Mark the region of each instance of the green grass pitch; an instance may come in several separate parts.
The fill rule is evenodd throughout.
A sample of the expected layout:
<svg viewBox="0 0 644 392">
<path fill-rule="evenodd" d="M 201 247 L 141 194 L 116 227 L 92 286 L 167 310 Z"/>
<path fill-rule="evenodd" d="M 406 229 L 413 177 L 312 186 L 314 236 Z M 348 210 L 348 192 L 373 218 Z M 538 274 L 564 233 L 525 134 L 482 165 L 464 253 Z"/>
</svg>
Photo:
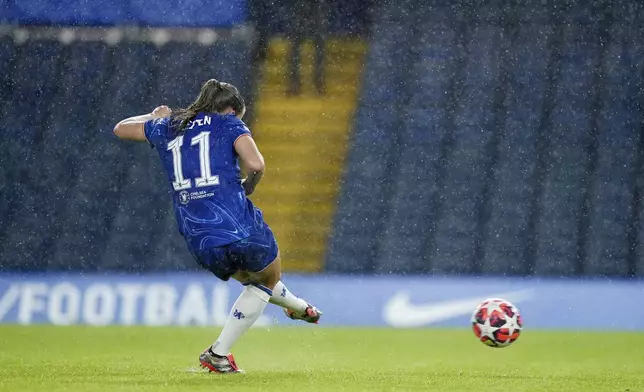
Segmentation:
<svg viewBox="0 0 644 392">
<path fill-rule="evenodd" d="M 478 342 L 469 330 L 419 329 L 415 330 L 326 328 L 314 326 L 253 329 L 239 341 L 234 350 L 239 366 L 246 370 L 245 374 L 221 375 L 204 373 L 197 365 L 198 353 L 218 336 L 218 328 L 191 328 L 0 326 L 0 391 L 281 391 L 313 390 L 318 391 L 549 391 L 596 391 L 629 392 L 644 391 L 644 333 L 622 333 L 540 332 L 527 330 L 513 346 L 501 349 L 489 348 Z"/>
</svg>

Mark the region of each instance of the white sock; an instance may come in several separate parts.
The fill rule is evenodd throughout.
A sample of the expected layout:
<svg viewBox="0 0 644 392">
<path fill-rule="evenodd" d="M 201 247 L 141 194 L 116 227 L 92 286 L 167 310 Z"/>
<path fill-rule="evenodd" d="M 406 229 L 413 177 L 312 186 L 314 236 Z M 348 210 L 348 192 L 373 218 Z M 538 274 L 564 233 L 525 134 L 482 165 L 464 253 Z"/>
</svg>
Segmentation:
<svg viewBox="0 0 644 392">
<path fill-rule="evenodd" d="M 273 294 L 270 299 L 270 303 L 292 310 L 299 313 L 303 313 L 306 309 L 308 307 L 308 303 L 304 300 L 292 294 L 280 280 L 276 285 L 273 290 Z"/>
<path fill-rule="evenodd" d="M 212 345 L 211 350 L 217 355 L 223 356 L 227 355 L 234 344 L 253 324 L 262 314 L 270 298 L 270 294 L 264 290 L 254 286 L 248 285 L 237 299 L 232 308 L 227 321 L 216 342 Z"/>
</svg>

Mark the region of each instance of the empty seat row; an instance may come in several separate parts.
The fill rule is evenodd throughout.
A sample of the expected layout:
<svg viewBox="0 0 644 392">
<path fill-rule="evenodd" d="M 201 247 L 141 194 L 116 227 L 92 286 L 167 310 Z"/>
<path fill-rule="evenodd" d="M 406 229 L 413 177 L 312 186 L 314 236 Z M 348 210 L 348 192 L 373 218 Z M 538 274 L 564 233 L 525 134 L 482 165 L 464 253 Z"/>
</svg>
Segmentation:
<svg viewBox="0 0 644 392">
<path fill-rule="evenodd" d="M 124 42 L 112 47 L 100 42 L 75 42 L 67 46 L 54 41 L 28 41 L 19 45 L 4 38 L 0 43 L 0 65 L 2 73 L 0 132 L 0 173 L 2 177 L 0 217 L 0 264 L 3 270 L 147 270 L 192 269 L 194 265 L 176 229 L 168 186 L 155 151 L 143 143 L 122 142 L 113 136 L 112 127 L 122 118 L 149 112 L 157 106 L 186 107 L 197 96 L 201 84 L 211 77 L 235 83 L 243 93 L 249 92 L 250 51 L 247 45 L 224 41 L 210 46 L 172 42 L 161 47 L 139 42 Z"/>
<path fill-rule="evenodd" d="M 643 143 L 640 127 L 644 111 L 641 96 L 644 46 L 641 39 L 644 7 L 628 1 L 563 4 L 562 8 L 546 2 L 514 2 L 490 1 L 476 6 L 438 1 L 409 1 L 396 11 L 383 6 L 380 20 L 376 21 L 355 130 L 338 209 L 327 267 L 334 271 L 355 272 L 575 276 L 627 276 L 644 273 L 644 229 L 642 225 Z M 397 31 L 387 14 L 421 15 L 421 22 L 414 21 L 409 36 Z M 382 84 L 393 85 L 403 105 L 383 105 Z M 392 75 L 392 63 L 406 68 Z"/>
</svg>

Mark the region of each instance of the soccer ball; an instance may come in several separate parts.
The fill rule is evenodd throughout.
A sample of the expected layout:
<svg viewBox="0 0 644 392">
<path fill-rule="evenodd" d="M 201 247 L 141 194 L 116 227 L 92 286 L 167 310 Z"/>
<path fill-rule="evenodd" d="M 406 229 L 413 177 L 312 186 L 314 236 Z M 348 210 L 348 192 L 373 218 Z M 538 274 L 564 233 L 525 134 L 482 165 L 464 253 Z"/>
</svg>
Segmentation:
<svg viewBox="0 0 644 392">
<path fill-rule="evenodd" d="M 517 340 L 520 335 L 522 328 L 522 319 L 517 308 L 511 302 L 498 298 L 492 298 L 484 301 L 477 307 L 473 313 L 471 321 L 473 330 L 476 337 L 483 343 L 491 347 L 502 348 L 510 345 Z"/>
</svg>

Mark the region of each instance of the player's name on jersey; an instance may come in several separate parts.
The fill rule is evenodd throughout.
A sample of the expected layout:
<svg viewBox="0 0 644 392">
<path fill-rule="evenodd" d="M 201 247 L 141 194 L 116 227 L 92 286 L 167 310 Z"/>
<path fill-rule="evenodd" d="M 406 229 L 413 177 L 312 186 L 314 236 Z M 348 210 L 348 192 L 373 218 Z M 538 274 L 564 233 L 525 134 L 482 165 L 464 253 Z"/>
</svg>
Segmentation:
<svg viewBox="0 0 644 392">
<path fill-rule="evenodd" d="M 189 122 L 189 127 L 188 125 L 187 129 L 192 129 L 196 126 L 210 125 L 212 120 L 212 118 L 211 117 L 206 115 L 202 118 L 204 119 L 196 119 L 192 121 Z"/>
</svg>

